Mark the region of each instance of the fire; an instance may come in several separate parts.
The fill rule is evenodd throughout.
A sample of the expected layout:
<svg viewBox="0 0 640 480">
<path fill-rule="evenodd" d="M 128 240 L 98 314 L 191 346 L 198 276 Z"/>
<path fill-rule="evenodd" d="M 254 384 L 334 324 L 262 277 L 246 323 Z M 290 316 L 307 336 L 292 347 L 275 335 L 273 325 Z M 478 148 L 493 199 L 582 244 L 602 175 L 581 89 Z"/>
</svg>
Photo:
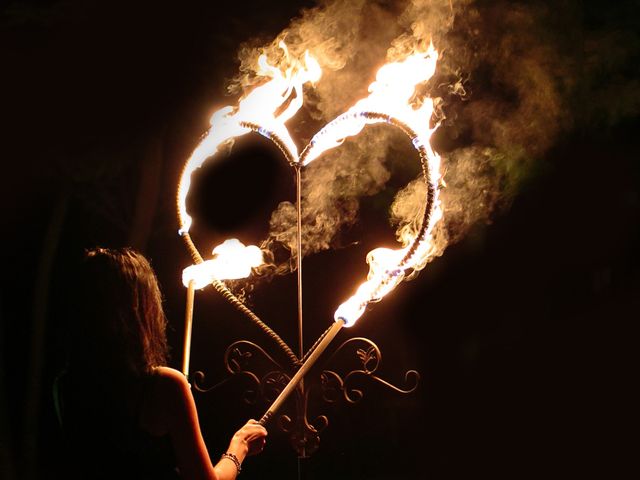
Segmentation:
<svg viewBox="0 0 640 480">
<path fill-rule="evenodd" d="M 291 58 L 283 41 L 279 45 L 284 54 L 283 66 L 270 65 L 265 54 L 259 56 L 257 74 L 269 80 L 252 90 L 238 102 L 237 107 L 226 106 L 216 111 L 210 119 L 211 127 L 186 163 L 179 182 L 177 203 L 181 235 L 188 232 L 193 221 L 186 209 L 186 198 L 190 188 L 192 173 L 201 166 L 210 157 L 214 155 L 222 144 L 251 131 L 243 122 L 255 123 L 267 130 L 277 134 L 291 153 L 293 158 L 298 159 L 297 148 L 284 124 L 301 108 L 303 99 L 302 88 L 304 84 L 318 82 L 322 72 L 318 62 L 306 51 L 302 62 Z"/>
<path fill-rule="evenodd" d="M 185 165 L 178 189 L 178 211 L 181 235 L 193 251 L 194 259 L 203 262 L 183 270 L 183 283 L 188 288 L 183 372 L 188 373 L 194 291 L 220 280 L 245 278 L 264 261 L 261 250 L 254 246 L 245 247 L 238 239 L 228 240 L 214 249 L 212 260 L 202 261 L 188 234 L 192 221 L 186 210 L 186 197 L 189 190 L 191 174 L 224 143 L 253 130 L 273 140 L 296 169 L 299 199 L 301 169 L 330 149 L 338 146 L 348 137 L 356 135 L 368 124 L 387 123 L 398 127 L 408 135 L 419 154 L 424 178 L 427 185 L 422 223 L 416 232 L 409 224 L 403 226 L 396 235 L 402 246 L 398 249 L 376 248 L 367 255 L 369 271 L 366 281 L 359 286 L 354 294 L 339 306 L 334 314 L 335 323 L 320 338 L 298 370 L 259 422 L 264 425 L 301 381 L 306 373 L 343 326 L 352 326 L 361 317 L 369 303 L 379 301 L 390 292 L 409 274 L 423 268 L 436 251 L 432 233 L 434 225 L 443 217 L 438 192 L 440 181 L 440 157 L 431 149 L 430 138 L 439 125 L 430 126 L 435 105 L 429 97 L 417 98 L 416 87 L 432 78 L 439 55 L 432 44 L 423 51 L 418 51 L 397 62 L 388 63 L 379 69 L 375 80 L 369 87 L 369 94 L 320 130 L 300 155 L 285 125 L 303 105 L 303 84 L 317 81 L 322 73 L 319 65 L 306 51 L 304 61 L 291 60 L 285 43 L 280 42 L 285 66 L 271 65 L 264 54 L 259 58 L 257 73 L 268 79 L 240 100 L 237 107 L 224 107 L 213 114 L 210 129 Z M 264 326 L 292 356 L 295 364 L 297 359 L 285 343 L 224 287 L 225 297 L 259 324 Z M 301 229 L 298 209 L 298 235 Z M 302 323 L 300 299 L 300 333 Z M 301 251 L 300 235 L 297 248 Z"/>
<path fill-rule="evenodd" d="M 396 287 L 404 278 L 408 271 L 416 271 L 423 268 L 435 251 L 431 232 L 434 226 L 442 217 L 442 210 L 438 195 L 438 187 L 440 180 L 440 158 L 432 149 L 429 143 L 431 136 L 438 126 L 430 127 L 433 110 L 433 100 L 427 97 L 412 102 L 417 85 L 426 81 L 435 73 L 438 54 L 432 44 L 424 51 L 414 53 L 401 61 L 386 64 L 378 70 L 376 79 L 369 87 L 369 96 L 360 100 L 345 113 L 333 120 L 314 136 L 301 158 L 303 165 L 307 165 L 326 151 L 339 145 L 348 137 L 356 135 L 368 124 L 386 122 L 394 124 L 405 130 L 412 139 L 414 147 L 426 155 L 430 186 L 433 193 L 431 211 L 427 212 L 428 224 L 419 233 L 405 228 L 398 235 L 403 248 L 397 250 L 378 248 L 368 254 L 367 259 L 370 269 L 367 279 L 348 300 L 339 306 L 334 315 L 335 321 L 343 321 L 346 326 L 352 326 L 363 313 L 369 303 L 378 301 Z"/>
<path fill-rule="evenodd" d="M 369 86 L 370 95 L 360 100 L 347 111 L 325 126 L 311 141 L 311 147 L 304 157 L 303 164 L 307 165 L 329 149 L 339 146 L 348 137 L 356 135 L 368 124 L 380 122 L 362 116 L 362 112 L 381 112 L 401 120 L 414 130 L 430 151 L 430 165 L 432 156 L 435 163 L 440 161 L 431 149 L 429 139 L 437 127 L 430 128 L 430 122 L 433 111 L 433 100 L 427 97 L 417 107 L 411 103 L 417 85 L 426 82 L 434 73 L 439 54 L 431 43 L 426 52 L 417 52 L 409 56 L 404 61 L 386 64 L 378 70 L 375 81 Z"/>
<path fill-rule="evenodd" d="M 400 61 L 388 63 L 378 70 L 375 81 L 369 86 L 369 94 L 320 130 L 300 155 L 285 125 L 303 105 L 303 84 L 317 82 L 322 74 L 319 64 L 306 52 L 303 60 L 291 59 L 285 43 L 280 42 L 284 60 L 278 65 L 271 65 L 265 54 L 259 57 L 257 74 L 264 77 L 266 81 L 246 94 L 235 108 L 228 106 L 216 111 L 211 118 L 211 128 L 188 160 L 182 174 L 178 191 L 178 210 L 181 234 L 188 233 L 192 220 L 186 210 L 186 198 L 190 185 L 191 174 L 216 152 L 221 144 L 254 130 L 272 139 L 276 136 L 279 144 L 292 163 L 304 167 L 330 149 L 338 146 L 348 137 L 356 135 L 368 124 L 387 123 L 397 126 L 409 136 L 423 163 L 423 171 L 428 188 L 423 223 L 419 230 L 415 231 L 406 225 L 397 234 L 401 249 L 376 248 L 367 255 L 369 271 L 366 281 L 360 285 L 352 296 L 339 306 L 334 315 L 335 320 L 351 327 L 362 314 L 369 303 L 378 301 L 395 288 L 409 273 L 421 270 L 435 253 L 433 227 L 442 217 L 442 207 L 437 193 L 441 180 L 439 155 L 431 148 L 430 139 L 439 124 L 431 125 L 434 107 L 433 99 L 416 95 L 417 86 L 429 80 L 434 74 L 439 54 L 431 43 L 427 48 L 413 53 Z M 242 278 L 249 275 L 252 268 L 262 263 L 255 252 L 255 262 L 244 264 L 248 256 L 239 249 L 232 255 L 216 250 L 214 259 L 186 269 L 182 275 L 186 286 L 192 280 L 200 289 L 214 279 Z"/>
<path fill-rule="evenodd" d="M 183 270 L 182 280 L 185 287 L 189 287 L 190 282 L 194 281 L 194 288 L 199 289 L 203 288 L 210 284 L 214 279 L 221 280 L 239 279 L 248 277 L 251 273 L 251 269 L 259 266 L 264 263 L 262 252 L 259 247 L 252 245 L 246 246 L 236 239 L 229 239 L 214 248 L 213 251 L 214 258 L 199 264 L 190 266 Z"/>
</svg>

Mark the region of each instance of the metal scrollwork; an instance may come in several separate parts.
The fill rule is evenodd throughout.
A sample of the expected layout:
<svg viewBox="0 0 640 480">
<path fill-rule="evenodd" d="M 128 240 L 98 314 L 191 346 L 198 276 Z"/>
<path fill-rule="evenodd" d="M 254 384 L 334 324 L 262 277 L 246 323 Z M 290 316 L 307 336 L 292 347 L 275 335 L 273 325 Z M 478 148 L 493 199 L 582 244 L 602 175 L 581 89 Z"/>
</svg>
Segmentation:
<svg viewBox="0 0 640 480">
<path fill-rule="evenodd" d="M 299 389 L 296 393 L 296 412 L 297 414 L 294 420 L 289 415 L 280 415 L 278 422 L 280 429 L 289 435 L 292 446 L 301 457 L 307 457 L 314 453 L 319 447 L 320 443 L 319 433 L 327 427 L 329 422 L 327 417 L 323 415 L 317 416 L 314 423 L 309 422 L 307 415 L 308 398 L 310 390 L 306 389 L 303 394 Z"/>
<path fill-rule="evenodd" d="M 229 378 L 223 380 L 214 385 L 208 387 L 204 385 L 205 379 L 205 373 L 201 371 L 197 371 L 189 376 L 189 380 L 191 381 L 193 388 L 197 391 L 201 393 L 206 393 L 215 389 L 228 382 Z"/>
<path fill-rule="evenodd" d="M 289 436 L 291 444 L 300 457 L 310 457 L 320 446 L 320 433 L 330 424 L 326 415 L 319 415 L 311 422 L 308 417 L 308 400 L 311 392 L 320 393 L 322 400 L 328 403 L 335 403 L 342 400 L 352 404 L 359 402 L 364 396 L 364 391 L 354 385 L 358 379 L 367 378 L 385 386 L 398 393 L 407 394 L 416 390 L 420 377 L 417 371 L 411 369 L 405 373 L 405 386 L 401 388 L 379 377 L 376 373 L 381 365 L 382 355 L 378 346 L 368 338 L 356 337 L 343 342 L 334 352 L 328 360 L 327 365 L 335 364 L 356 366 L 350 371 L 343 373 L 328 369 L 322 371 L 318 377 L 311 376 L 305 379 L 304 386 L 297 389 L 295 393 L 295 415 L 280 414 L 277 418 L 279 428 Z M 242 398 L 246 403 L 253 404 L 259 401 L 271 403 L 286 386 L 295 372 L 284 368 L 260 346 L 247 340 L 240 340 L 231 344 L 225 352 L 224 361 L 226 369 L 231 376 L 214 386 L 206 388 L 202 386 L 205 374 L 196 371 L 192 376 L 194 388 L 200 392 L 206 392 L 221 385 L 234 377 L 243 379 L 248 385 L 244 390 Z M 339 356 L 340 362 L 334 362 Z"/>
<path fill-rule="evenodd" d="M 382 355 L 378 346 L 369 339 L 361 337 L 354 337 L 342 343 L 328 360 L 329 364 L 340 353 L 360 343 L 365 345 L 355 350 L 355 355 L 359 362 L 360 368 L 352 370 L 343 376 L 332 370 L 324 370 L 321 375 L 321 387 L 324 400 L 330 403 L 336 402 L 341 396 L 346 401 L 353 404 L 358 402 L 364 397 L 364 392 L 352 386 L 354 378 L 362 377 L 369 378 L 399 393 L 406 394 L 414 392 L 418 387 L 420 376 L 416 370 L 410 370 L 405 373 L 405 388 L 401 388 L 375 375 L 382 361 Z"/>
<path fill-rule="evenodd" d="M 252 363 L 256 358 L 256 353 L 260 354 L 264 360 L 278 369 L 282 370 L 282 366 L 275 360 L 263 349 L 258 345 L 252 342 L 245 340 L 240 340 L 231 344 L 225 352 L 224 359 L 225 365 L 230 374 L 235 374 L 244 371 L 248 371 Z"/>
<path fill-rule="evenodd" d="M 290 376 L 284 373 L 282 366 L 261 347 L 255 343 L 245 340 L 240 340 L 231 344 L 225 352 L 224 359 L 225 367 L 230 374 L 245 379 L 249 385 L 243 393 L 243 401 L 249 404 L 254 404 L 260 399 L 268 402 L 273 400 L 289 381 Z"/>
<path fill-rule="evenodd" d="M 260 382 L 262 398 L 268 403 L 270 403 L 274 401 L 282 390 L 286 387 L 291 377 L 280 371 L 271 371 L 262 377 Z"/>
</svg>

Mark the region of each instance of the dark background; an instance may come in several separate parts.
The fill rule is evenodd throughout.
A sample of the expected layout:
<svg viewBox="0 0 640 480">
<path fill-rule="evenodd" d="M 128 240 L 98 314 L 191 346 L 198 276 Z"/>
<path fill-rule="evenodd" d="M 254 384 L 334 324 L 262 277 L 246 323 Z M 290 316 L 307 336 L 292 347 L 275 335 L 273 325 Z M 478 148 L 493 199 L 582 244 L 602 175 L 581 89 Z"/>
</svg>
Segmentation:
<svg viewBox="0 0 640 480">
<path fill-rule="evenodd" d="M 567 131 L 541 159 L 539 171 L 489 224 L 479 224 L 413 281 L 404 284 L 337 340 L 364 335 L 379 344 L 384 356 L 379 376 L 402 387 L 404 371 L 415 368 L 423 375 L 417 391 L 404 397 L 368 380 L 361 382 L 365 395 L 360 404 L 328 406 L 312 400 L 309 417 L 327 413 L 331 424 L 321 435 L 321 449 L 301 465 L 305 478 L 455 478 L 489 476 L 495 478 L 572 477 L 593 472 L 609 477 L 626 469 L 637 449 L 625 439 L 636 435 L 631 391 L 637 377 L 633 328 L 640 310 L 638 159 L 640 154 L 639 119 L 629 114 L 604 127 L 595 122 Z M 171 325 L 172 366 L 180 367 L 184 294 L 179 273 L 190 261 L 178 235 L 173 199 L 181 167 L 207 126 L 210 113 L 233 99 L 224 98 L 224 81 L 236 73 L 235 53 L 240 42 L 258 37 L 270 41 L 305 4 L 301 2 L 196 2 L 89 2 L 11 2 L 2 12 L 0 39 L 2 55 L 2 267 L 0 350 L 0 471 L 3 478 L 48 478 L 56 454 L 56 425 L 51 402 L 51 382 L 64 363 L 65 313 L 73 301 L 74 269 L 84 247 L 134 245 L 150 258 L 161 282 Z M 285 167 L 265 140 L 242 141 L 237 154 L 258 169 L 246 194 L 220 181 L 206 200 L 217 205 L 201 213 L 223 238 L 241 232 L 248 241 L 263 238 L 269 213 L 282 199 L 292 199 L 293 189 Z M 348 248 L 309 257 L 305 263 L 305 341 L 307 345 L 330 324 L 333 308 L 365 273 L 361 260 L 379 235 L 389 235 L 386 219 L 376 219 L 365 204 L 354 234 L 362 240 Z M 244 337 L 268 346 L 268 341 L 210 290 L 197 293 L 192 367 L 205 370 L 210 384 L 224 379 L 223 350 L 231 342 Z M 240 402 L 241 385 L 231 380 L 209 394 L 195 394 L 212 458 L 223 450 L 232 432 L 250 417 L 259 418 L 267 404 L 248 406 Z M 291 344 L 295 346 L 295 278 L 285 276 L 259 286 L 250 298 L 251 306 Z M 264 454 L 245 463 L 246 478 L 296 478 L 297 459 L 284 434 L 272 427 Z M 612 29 L 631 11 L 585 1 L 585 18 L 602 8 Z M 225 179 L 245 179 L 245 168 L 229 167 L 223 173 Z M 207 245 L 216 237 L 204 228 L 193 235 Z"/>
</svg>

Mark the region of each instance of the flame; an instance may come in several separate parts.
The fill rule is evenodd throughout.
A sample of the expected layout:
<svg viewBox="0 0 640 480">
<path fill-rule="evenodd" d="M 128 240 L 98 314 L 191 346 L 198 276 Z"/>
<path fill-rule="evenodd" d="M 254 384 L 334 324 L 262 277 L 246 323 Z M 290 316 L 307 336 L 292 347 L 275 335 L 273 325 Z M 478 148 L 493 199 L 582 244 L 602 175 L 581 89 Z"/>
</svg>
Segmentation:
<svg viewBox="0 0 640 480">
<path fill-rule="evenodd" d="M 439 54 L 431 44 L 423 51 L 417 51 L 400 61 L 386 64 L 378 70 L 375 81 L 369 86 L 369 94 L 320 130 L 300 156 L 285 124 L 302 106 L 303 99 L 302 88 L 305 83 L 318 81 L 322 72 L 319 65 L 306 51 L 304 61 L 291 59 L 285 43 L 278 44 L 285 56 L 281 66 L 270 65 L 265 54 L 259 57 L 257 74 L 269 79 L 246 94 L 239 102 L 237 107 L 226 106 L 214 113 L 211 119 L 211 128 L 190 157 L 183 171 L 178 190 L 178 210 L 181 234 L 188 233 L 192 220 L 186 211 L 186 198 L 190 185 L 191 174 L 208 158 L 216 153 L 221 144 L 251 131 L 243 122 L 260 125 L 266 134 L 270 131 L 278 135 L 294 160 L 305 166 L 330 149 L 338 146 L 348 137 L 356 135 L 368 124 L 396 121 L 408 127 L 415 148 L 426 156 L 431 185 L 434 195 L 428 224 L 424 230 L 416 231 L 409 225 L 403 226 L 397 234 L 401 249 L 378 248 L 368 253 L 369 274 L 353 295 L 338 307 L 334 315 L 335 320 L 344 322 L 345 326 L 352 326 L 364 312 L 369 303 L 378 301 L 395 288 L 409 273 L 421 270 L 436 252 L 432 233 L 434 225 L 442 218 L 442 207 L 437 193 L 441 180 L 439 155 L 431 149 L 430 138 L 439 125 L 430 126 L 434 107 L 433 100 L 428 97 L 416 98 L 416 87 L 431 78 L 435 71 Z M 197 289 L 204 287 L 214 278 L 220 279 L 243 278 L 250 275 L 251 268 L 262 264 L 262 255 L 255 252 L 247 255 L 249 249 L 258 247 L 245 247 L 237 240 L 224 242 L 237 242 L 234 253 L 214 250 L 216 258 L 187 268 L 183 273 L 183 282 L 187 285 L 194 280 Z"/>
<path fill-rule="evenodd" d="M 345 113 L 333 120 L 314 136 L 307 151 L 302 154 L 303 165 L 307 165 L 326 151 L 339 145 L 348 137 L 357 134 L 368 124 L 390 121 L 390 117 L 401 121 L 417 134 L 412 140 L 416 149 L 425 148 L 431 182 L 435 192 L 433 206 L 428 225 L 421 238 L 417 239 L 418 233 L 406 227 L 401 229 L 398 235 L 402 248 L 396 250 L 384 248 L 375 249 L 366 256 L 370 269 L 366 281 L 360 285 L 352 296 L 338 307 L 334 315 L 335 321 L 343 321 L 346 326 L 352 326 L 363 313 L 369 303 L 378 301 L 390 292 L 405 278 L 407 271 L 416 271 L 423 268 L 436 251 L 431 230 L 442 217 L 442 208 L 438 195 L 438 186 L 441 179 L 439 155 L 432 150 L 429 141 L 438 126 L 430 127 L 434 104 L 429 97 L 414 100 L 417 85 L 428 80 L 435 72 L 438 54 L 431 43 L 426 50 L 413 53 L 401 61 L 386 64 L 378 70 L 375 81 L 369 86 L 369 96 L 360 100 Z M 405 258 L 416 240 L 417 244 L 409 258 Z M 369 113 L 384 114 L 376 116 Z"/>
<path fill-rule="evenodd" d="M 212 252 L 215 257 L 211 260 L 207 260 L 202 263 L 190 266 L 183 270 L 182 280 L 185 287 L 188 287 L 190 282 L 194 281 L 194 288 L 199 289 L 203 288 L 209 284 L 215 279 L 220 280 L 240 279 L 248 277 L 251 273 L 251 269 L 259 266 L 264 263 L 263 254 L 259 247 L 252 245 L 246 246 L 237 239 L 229 239 L 214 248 Z"/>
<path fill-rule="evenodd" d="M 311 141 L 311 146 L 302 164 L 307 165 L 327 150 L 338 146 L 348 137 L 356 135 L 368 124 L 380 122 L 380 120 L 369 119 L 361 115 L 364 112 L 381 112 L 401 120 L 408 125 L 417 133 L 423 145 L 428 149 L 431 163 L 431 156 L 436 163 L 440 161 L 430 147 L 429 139 L 438 126 L 429 127 L 433 111 L 433 100 L 427 97 L 422 99 L 421 104 L 416 106 L 411 101 L 417 85 L 426 82 L 435 72 L 438 54 L 431 43 L 426 51 L 413 53 L 402 61 L 386 64 L 378 70 L 375 81 L 368 88 L 370 95 L 360 100 L 347 111 L 325 126 Z"/>
<path fill-rule="evenodd" d="M 201 166 L 207 159 L 215 154 L 223 143 L 248 133 L 250 129 L 241 125 L 243 121 L 257 124 L 277 134 L 292 153 L 294 158 L 298 158 L 297 148 L 284 124 L 297 112 L 302 105 L 303 99 L 302 88 L 305 83 L 314 83 L 318 81 L 322 72 L 318 62 L 306 51 L 302 62 L 291 58 L 284 42 L 280 42 L 279 46 L 285 54 L 281 67 L 269 64 L 266 54 L 261 55 L 258 60 L 257 75 L 265 77 L 267 81 L 249 92 L 239 102 L 237 107 L 225 106 L 214 113 L 210 120 L 211 127 L 186 163 L 182 173 L 178 189 L 178 211 L 181 235 L 189 231 L 192 221 L 186 209 L 186 198 L 190 188 L 192 173 Z"/>
</svg>

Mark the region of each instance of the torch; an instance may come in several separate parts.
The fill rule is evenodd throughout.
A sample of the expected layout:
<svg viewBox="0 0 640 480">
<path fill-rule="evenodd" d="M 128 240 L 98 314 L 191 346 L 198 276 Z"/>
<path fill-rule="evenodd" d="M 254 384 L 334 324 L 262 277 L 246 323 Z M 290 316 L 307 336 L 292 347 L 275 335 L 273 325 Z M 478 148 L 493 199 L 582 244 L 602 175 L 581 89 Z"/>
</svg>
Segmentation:
<svg viewBox="0 0 640 480">
<path fill-rule="evenodd" d="M 184 285 L 187 289 L 187 296 L 185 314 L 185 327 L 182 369 L 183 374 L 188 377 L 190 357 L 193 317 L 195 289 L 200 289 L 210 284 L 224 280 L 246 278 L 251 274 L 251 269 L 260 265 L 264 262 L 262 251 L 256 246 L 252 245 L 246 246 L 236 239 L 229 239 L 213 249 L 213 259 L 205 261 L 200 257 L 196 259 L 196 264 L 189 266 L 183 270 L 182 279 Z"/>
<path fill-rule="evenodd" d="M 183 349 L 182 373 L 188 378 L 189 376 L 189 368 L 191 344 L 192 328 L 194 303 L 195 291 L 195 282 L 191 279 L 188 283 L 185 313 L 185 329 Z"/>
</svg>

